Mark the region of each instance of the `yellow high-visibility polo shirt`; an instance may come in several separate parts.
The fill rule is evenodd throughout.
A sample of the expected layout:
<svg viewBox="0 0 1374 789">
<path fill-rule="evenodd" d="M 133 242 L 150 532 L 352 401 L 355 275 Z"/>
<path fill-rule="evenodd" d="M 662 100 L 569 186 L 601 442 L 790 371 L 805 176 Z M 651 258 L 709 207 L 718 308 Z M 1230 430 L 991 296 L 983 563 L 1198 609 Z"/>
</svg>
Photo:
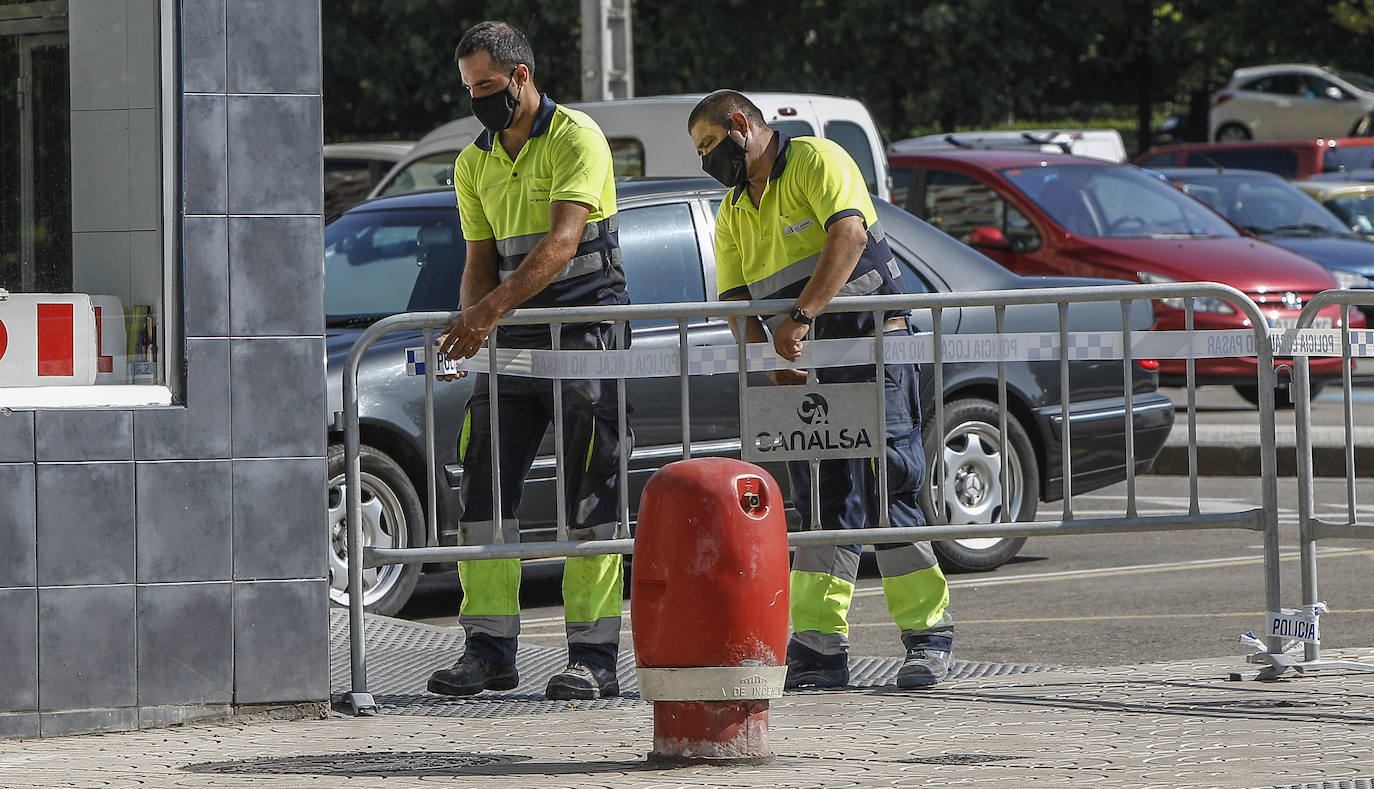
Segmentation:
<svg viewBox="0 0 1374 789">
<path fill-rule="evenodd" d="M 845 150 L 832 140 L 813 137 L 790 138 L 778 132 L 778 156 L 758 207 L 746 195 L 747 187 L 735 187 L 719 207 L 715 236 L 717 289 L 722 299 L 747 294 L 751 300 L 797 298 L 816 269 L 831 224 L 850 215 L 863 218 L 869 239 L 852 274 L 837 296 L 906 293 L 899 269 L 887 243 L 860 170 Z M 871 312 L 829 313 L 820 315 L 812 329 L 815 337 L 856 336 L 873 332 Z M 766 322 L 773 328 L 786 316 L 770 316 Z"/>
<path fill-rule="evenodd" d="M 559 105 L 543 95 L 530 137 L 513 161 L 491 133 L 485 131 L 459 154 L 455 163 L 454 182 L 464 239 L 474 241 L 494 238 L 499 256 L 499 276 L 504 281 L 550 229 L 550 202 L 572 201 L 588 205 L 591 209 L 579 246 L 571 260 L 545 289 L 518 306 L 524 307 L 587 306 L 628 303 L 618 240 L 615 186 L 609 145 L 599 127 L 585 114 Z"/>
</svg>

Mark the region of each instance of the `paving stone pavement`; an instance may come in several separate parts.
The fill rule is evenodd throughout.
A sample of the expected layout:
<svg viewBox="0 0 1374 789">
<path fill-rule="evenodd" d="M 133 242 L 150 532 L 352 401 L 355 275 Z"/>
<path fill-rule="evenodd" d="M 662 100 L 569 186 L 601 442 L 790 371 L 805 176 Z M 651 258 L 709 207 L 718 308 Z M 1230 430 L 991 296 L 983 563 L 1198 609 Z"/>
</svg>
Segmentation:
<svg viewBox="0 0 1374 789">
<path fill-rule="evenodd" d="M 656 769 L 644 762 L 652 743 L 652 705 L 635 699 L 612 705 L 529 703 L 529 713 L 488 717 L 391 714 L 357 719 L 335 713 L 323 719 L 232 723 L 0 743 L 0 787 L 416 787 L 436 785 L 498 787 L 966 787 L 1299 787 L 1315 789 L 1374 789 L 1374 674 L 1324 674 L 1265 683 L 1227 681 L 1228 672 L 1247 667 L 1239 658 L 1104 668 L 1076 668 L 954 679 L 924 691 L 898 692 L 891 687 L 791 694 L 772 703 L 770 744 L 777 756 L 768 766 Z M 1324 656 L 1374 662 L 1374 649 L 1332 651 Z M 522 699 L 500 699 L 491 701 L 519 707 Z"/>
</svg>

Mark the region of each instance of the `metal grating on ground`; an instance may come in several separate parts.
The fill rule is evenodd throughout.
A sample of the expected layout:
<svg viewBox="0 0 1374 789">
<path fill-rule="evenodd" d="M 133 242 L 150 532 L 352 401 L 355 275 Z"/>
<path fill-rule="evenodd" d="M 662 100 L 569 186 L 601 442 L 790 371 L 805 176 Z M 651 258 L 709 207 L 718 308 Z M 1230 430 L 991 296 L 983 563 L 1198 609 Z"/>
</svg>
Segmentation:
<svg viewBox="0 0 1374 789">
<path fill-rule="evenodd" d="M 270 775 L 330 775 L 352 777 L 379 777 L 451 775 L 463 775 L 472 770 L 525 761 L 527 756 L 477 754 L 473 753 L 442 753 L 420 751 L 416 752 L 382 752 L 340 753 L 312 756 L 269 757 L 232 761 L 191 764 L 181 768 L 191 773 Z"/>
<path fill-rule="evenodd" d="M 482 718 L 507 717 L 580 709 L 597 709 L 639 704 L 634 652 L 622 649 L 618 664 L 622 697 L 577 702 L 549 701 L 542 696 L 548 678 L 564 667 L 566 656 L 564 649 L 521 645 L 516 658 L 521 683 L 510 693 L 485 693 L 469 698 L 450 698 L 425 692 L 428 675 L 437 668 L 449 665 L 461 654 L 464 637 L 460 628 L 444 628 L 392 618 L 368 615 L 365 624 L 366 651 L 369 688 L 384 714 Z M 331 687 L 342 693 L 350 684 L 348 625 L 346 610 L 330 609 Z M 851 659 L 851 687 L 860 689 L 892 686 L 901 661 L 898 657 L 863 657 Z M 1050 667 L 955 661 L 951 671 L 951 679 L 981 678 L 1054 670 Z"/>
<path fill-rule="evenodd" d="M 1273 787 L 1273 789 L 1374 789 L 1374 779 L 1368 778 L 1356 778 L 1331 781 L 1316 782 Z"/>
</svg>

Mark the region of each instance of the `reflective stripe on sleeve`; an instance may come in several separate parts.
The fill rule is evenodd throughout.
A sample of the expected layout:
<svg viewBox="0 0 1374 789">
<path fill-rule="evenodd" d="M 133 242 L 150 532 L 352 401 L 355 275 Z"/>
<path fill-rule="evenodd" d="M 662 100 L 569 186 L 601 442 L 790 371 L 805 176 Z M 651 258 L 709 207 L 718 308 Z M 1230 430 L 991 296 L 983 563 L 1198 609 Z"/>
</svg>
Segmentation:
<svg viewBox="0 0 1374 789">
<path fill-rule="evenodd" d="M 867 295 L 882 286 L 884 281 L 880 272 L 875 269 L 869 271 L 864 274 L 849 281 L 837 291 L 837 296 Z"/>
</svg>

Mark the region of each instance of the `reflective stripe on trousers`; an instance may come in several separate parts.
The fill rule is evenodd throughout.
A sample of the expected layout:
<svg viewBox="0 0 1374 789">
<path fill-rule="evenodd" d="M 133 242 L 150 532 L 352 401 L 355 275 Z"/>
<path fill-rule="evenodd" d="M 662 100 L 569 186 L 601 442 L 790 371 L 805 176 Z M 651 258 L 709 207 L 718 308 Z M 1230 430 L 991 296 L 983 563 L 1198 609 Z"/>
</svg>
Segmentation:
<svg viewBox="0 0 1374 789">
<path fill-rule="evenodd" d="M 564 410 L 564 474 L 572 539 L 604 539 L 613 537 L 618 518 L 618 457 L 633 446 L 632 432 L 622 440 L 617 431 L 617 383 L 613 380 L 564 380 L 559 389 L 552 380 L 500 376 L 499 385 L 503 532 L 508 543 L 518 541 L 518 522 L 514 517 L 523 493 L 525 479 L 553 418 L 553 398 L 561 391 Z M 620 555 L 567 558 L 564 571 L 564 593 L 570 645 L 596 646 L 588 662 L 614 662 L 623 587 Z M 458 443 L 463 473 L 459 495 L 464 511 L 458 525 L 464 544 L 490 544 L 495 524 L 491 485 L 490 419 L 488 377 L 476 377 Z M 519 634 L 519 560 L 477 560 L 458 563 L 464 595 L 459 621 L 468 632 L 507 640 Z M 597 324 L 580 333 L 564 332 L 562 348 L 586 350 L 615 348 L 612 327 Z"/>
<path fill-rule="evenodd" d="M 861 546 L 853 544 L 837 546 L 801 546 L 795 552 L 791 577 L 791 611 L 795 640 L 821 654 L 839 654 L 848 648 L 847 616 L 854 590 Z M 917 371 L 914 365 L 886 365 L 885 369 L 886 461 L 888 468 L 888 515 L 892 526 L 922 526 L 925 522 L 917 500 L 926 465 L 921 447 Z M 889 613 L 903 633 L 953 625 L 945 610 L 949 601 L 948 586 L 929 541 L 876 545 L 875 551 Z M 824 529 L 859 529 L 879 523 L 876 464 L 869 458 L 821 461 L 819 465 L 820 523 Z M 810 469 L 806 462 L 788 463 L 794 501 L 805 529 L 811 528 Z M 822 383 L 871 381 L 874 371 L 869 367 L 825 368 L 817 372 Z"/>
</svg>

